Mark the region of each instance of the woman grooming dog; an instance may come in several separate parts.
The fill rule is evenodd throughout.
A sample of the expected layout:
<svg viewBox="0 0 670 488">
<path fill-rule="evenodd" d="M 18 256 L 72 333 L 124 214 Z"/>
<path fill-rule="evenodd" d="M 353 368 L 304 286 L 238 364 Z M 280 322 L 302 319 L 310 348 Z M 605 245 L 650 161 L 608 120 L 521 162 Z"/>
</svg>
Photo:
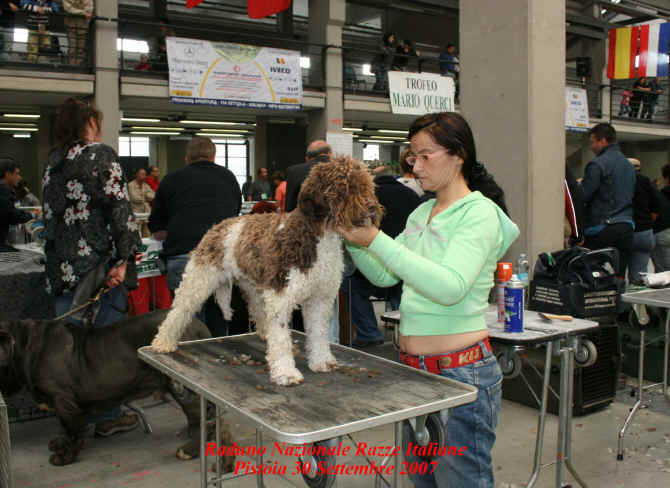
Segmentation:
<svg viewBox="0 0 670 488">
<path fill-rule="evenodd" d="M 503 191 L 477 160 L 474 140 L 471 129 L 463 117 L 456 113 L 446 112 L 422 116 L 413 123 L 409 131 L 412 153 L 407 159 L 424 191 L 435 192 L 436 198 L 423 203 L 410 215 L 404 231 L 394 240 L 374 226 L 339 229 L 358 268 L 375 285 L 388 288 L 403 280 L 399 344 L 401 360 L 408 365 L 476 386 L 480 391 L 475 402 L 452 409 L 446 427 L 449 445 L 466 447 L 464 456 L 445 456 L 437 459 L 439 464 L 433 473 L 428 465 L 428 474 L 410 476 L 416 487 L 494 487 L 491 458 L 500 406 L 502 376 L 489 342 L 485 316 L 496 264 L 519 234 L 518 227 L 507 217 Z M 409 456 L 407 462 L 427 463 L 423 458 Z M 404 435 L 414 442 L 410 428 L 405 426 Z"/>
</svg>

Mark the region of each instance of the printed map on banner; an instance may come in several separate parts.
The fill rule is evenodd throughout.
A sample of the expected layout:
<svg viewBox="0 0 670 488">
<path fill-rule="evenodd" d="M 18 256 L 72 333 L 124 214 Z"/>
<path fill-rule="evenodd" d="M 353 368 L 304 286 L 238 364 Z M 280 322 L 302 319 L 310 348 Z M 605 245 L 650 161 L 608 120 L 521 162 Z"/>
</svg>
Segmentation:
<svg viewBox="0 0 670 488">
<path fill-rule="evenodd" d="M 430 73 L 417 73 L 388 71 L 391 106 L 393 113 L 399 114 L 422 115 L 429 113 L 449 111 L 454 111 L 455 84 L 452 78 Z"/>
<path fill-rule="evenodd" d="M 586 90 L 583 88 L 571 87 L 566 87 L 566 104 L 565 125 L 567 129 L 578 131 L 587 131 L 589 126 L 589 116 L 587 96 Z"/>
<path fill-rule="evenodd" d="M 272 48 L 230 43 L 172 37 L 168 37 L 166 41 L 169 67 L 169 92 L 172 103 L 285 110 L 300 110 L 302 102 L 302 78 L 299 52 Z"/>
</svg>

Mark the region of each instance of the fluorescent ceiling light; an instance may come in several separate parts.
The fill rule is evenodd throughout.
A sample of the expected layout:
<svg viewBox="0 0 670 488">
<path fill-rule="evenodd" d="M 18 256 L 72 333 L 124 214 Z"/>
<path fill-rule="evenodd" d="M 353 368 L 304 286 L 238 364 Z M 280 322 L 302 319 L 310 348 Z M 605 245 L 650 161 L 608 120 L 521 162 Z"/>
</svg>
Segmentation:
<svg viewBox="0 0 670 488">
<path fill-rule="evenodd" d="M 378 129 L 378 132 L 382 133 L 386 133 L 399 134 L 407 135 L 408 131 L 406 130 L 398 130 L 382 129 Z"/>
<path fill-rule="evenodd" d="M 29 128 L 37 128 L 36 124 L 32 123 L 26 123 L 12 122 L 10 123 L 6 122 L 4 123 L 0 123 L 0 127 L 17 126 Z"/>
<path fill-rule="evenodd" d="M 28 131 L 32 132 L 34 131 L 38 131 L 38 129 L 33 127 L 6 127 L 2 126 L 4 127 L 0 127 L 0 130 L 5 131 L 14 131 L 12 132 L 19 131 Z"/>
<path fill-rule="evenodd" d="M 206 132 L 199 132 L 195 135 L 206 137 L 235 137 L 239 138 L 244 137 L 246 136 L 242 134 L 226 134 Z"/>
<path fill-rule="evenodd" d="M 230 122 L 213 121 L 191 120 L 182 120 L 178 123 L 185 124 L 208 125 L 227 125 L 225 126 L 234 125 L 246 125 L 246 123 Z"/>
<path fill-rule="evenodd" d="M 392 144 L 396 141 L 383 140 L 369 139 L 358 139 L 357 143 L 358 142 L 375 143 L 386 144 Z"/>
<path fill-rule="evenodd" d="M 226 129 L 206 128 L 202 128 L 201 130 L 203 131 L 215 133 L 248 133 L 249 131 L 250 130 L 242 129 Z"/>
<path fill-rule="evenodd" d="M 164 131 L 162 130 L 175 131 L 182 131 L 186 129 L 179 127 L 170 127 L 148 126 L 133 126 L 130 128 L 134 129 L 145 130 L 147 129 L 152 130 L 159 130 Z"/>
<path fill-rule="evenodd" d="M 158 123 L 162 121 L 160 119 L 152 118 L 133 118 L 123 117 L 122 116 L 121 121 L 128 122 L 149 122 Z"/>
<path fill-rule="evenodd" d="M 135 135 L 156 135 L 160 136 L 171 135 L 180 135 L 180 132 L 157 132 L 137 131 L 131 131 L 130 134 Z"/>
<path fill-rule="evenodd" d="M 36 119 L 40 118 L 40 114 L 20 114 L 6 113 L 5 112 L 4 117 L 13 118 L 23 118 Z"/>
<path fill-rule="evenodd" d="M 358 132 L 364 130 L 361 128 L 347 128 L 343 127 L 342 130 L 345 131 L 354 132 Z"/>
<path fill-rule="evenodd" d="M 310 69 L 311 65 L 311 61 L 309 57 L 301 56 L 300 59 L 300 67 L 306 69 Z"/>
<path fill-rule="evenodd" d="M 400 137 L 384 136 L 378 136 L 372 135 L 374 136 L 368 136 L 374 139 L 379 139 L 396 140 L 403 140 L 405 139 Z"/>
<path fill-rule="evenodd" d="M 29 134 L 22 134 L 18 133 L 20 134 L 13 134 L 13 137 L 16 138 L 29 138 L 32 136 Z"/>
</svg>

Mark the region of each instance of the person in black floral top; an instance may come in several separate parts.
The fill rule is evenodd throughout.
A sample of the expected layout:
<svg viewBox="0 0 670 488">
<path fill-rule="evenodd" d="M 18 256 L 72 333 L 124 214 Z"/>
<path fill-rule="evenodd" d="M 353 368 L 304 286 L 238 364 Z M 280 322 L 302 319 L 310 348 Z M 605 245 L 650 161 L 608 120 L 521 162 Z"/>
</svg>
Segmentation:
<svg viewBox="0 0 670 488">
<path fill-rule="evenodd" d="M 43 178 L 47 291 L 55 296 L 55 306 L 57 317 L 69 311 L 78 287 L 86 276 L 97 269 L 106 273 L 105 286 L 111 290 L 104 295 L 94 323 L 96 327 L 109 325 L 125 317 L 127 299 L 124 288 L 118 286 L 124 282 L 128 260 L 134 260 L 135 252 L 141 242 L 122 172 L 115 149 L 100 143 L 102 114 L 88 103 L 69 97 L 60 109 L 56 129 L 57 147 L 51 152 Z M 108 435 L 137 427 L 136 415 L 122 415 L 118 407 L 95 420 L 98 435 Z M 69 316 L 66 320 L 76 325 L 83 325 Z"/>
</svg>

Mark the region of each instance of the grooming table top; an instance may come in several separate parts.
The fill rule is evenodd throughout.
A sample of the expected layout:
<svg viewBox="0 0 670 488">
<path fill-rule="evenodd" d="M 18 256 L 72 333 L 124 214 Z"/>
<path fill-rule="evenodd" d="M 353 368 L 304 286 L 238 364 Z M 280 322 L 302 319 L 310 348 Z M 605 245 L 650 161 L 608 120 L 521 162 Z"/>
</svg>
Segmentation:
<svg viewBox="0 0 670 488">
<path fill-rule="evenodd" d="M 621 295 L 623 301 L 628 303 L 639 304 L 662 307 L 663 308 L 670 308 L 670 288 L 654 289 L 646 289 L 646 288 L 639 291 L 629 292 Z"/>
<path fill-rule="evenodd" d="M 513 344 L 534 345 L 585 333 L 598 327 L 598 323 L 590 320 L 574 318 L 570 321 L 565 321 L 554 319 L 550 322 L 543 321 L 537 312 L 524 310 L 524 331 L 520 333 L 509 333 L 504 331 L 504 324 L 497 321 L 497 309 L 496 305 L 491 305 L 484 316 L 488 327 L 491 341 L 504 344 Z M 400 323 L 400 311 L 384 313 L 381 319 L 394 323 Z"/>
<path fill-rule="evenodd" d="M 304 334 L 292 330 L 292 337 L 296 351 L 296 366 L 304 376 L 303 384 L 288 387 L 273 385 L 263 365 L 232 365 L 233 358 L 244 354 L 264 363 L 266 345 L 254 333 L 182 343 L 176 352 L 169 354 L 156 354 L 149 346 L 139 349 L 140 358 L 186 386 L 217 404 L 230 407 L 248 418 L 252 423 L 266 431 L 278 441 L 296 444 L 315 442 L 358 431 L 407 419 L 472 402 L 476 399 L 477 388 L 428 373 L 347 347 L 331 344 L 331 349 L 341 366 L 339 370 L 328 373 L 315 373 L 308 369 L 304 345 Z"/>
</svg>

